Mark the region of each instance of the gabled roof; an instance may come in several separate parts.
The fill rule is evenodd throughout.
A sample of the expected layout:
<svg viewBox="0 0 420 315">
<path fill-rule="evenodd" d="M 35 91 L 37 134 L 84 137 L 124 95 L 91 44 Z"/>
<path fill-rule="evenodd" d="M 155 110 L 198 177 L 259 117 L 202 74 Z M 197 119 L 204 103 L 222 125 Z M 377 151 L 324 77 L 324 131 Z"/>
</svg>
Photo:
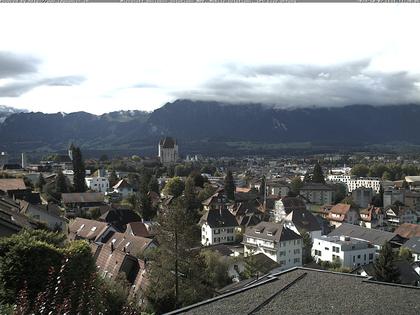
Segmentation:
<svg viewBox="0 0 420 315">
<path fill-rule="evenodd" d="M 394 238 L 398 238 L 396 233 L 387 232 L 375 229 L 371 229 L 352 224 L 342 223 L 341 225 L 328 234 L 328 236 L 349 236 L 355 238 L 357 238 L 368 241 L 374 245 L 381 246 L 386 242 L 393 240 Z"/>
<path fill-rule="evenodd" d="M 22 178 L 10 179 L 2 179 L 4 178 L 0 179 L 0 191 L 2 191 L 6 192 L 12 190 L 26 190 L 27 188 Z"/>
<path fill-rule="evenodd" d="M 98 218 L 98 221 L 102 221 L 105 222 L 110 223 L 114 226 L 119 230 L 121 231 L 125 230 L 125 225 L 128 223 L 137 221 L 141 221 L 141 217 L 135 212 L 130 209 L 118 208 L 112 208 Z"/>
<path fill-rule="evenodd" d="M 124 179 L 121 179 L 117 184 L 112 187 L 115 189 L 120 189 L 127 188 L 129 189 L 133 187 Z"/>
<path fill-rule="evenodd" d="M 42 204 L 32 204 L 22 200 L 20 203 L 21 209 L 21 213 L 25 213 L 25 214 L 31 209 L 29 208 L 35 209 L 39 211 L 54 217 L 62 219 L 61 215 L 61 211 L 57 204 L 50 203 L 46 205 Z"/>
<path fill-rule="evenodd" d="M 280 199 L 283 204 L 286 214 L 289 214 L 291 211 L 296 210 L 305 210 L 307 209 L 305 204 L 301 198 L 297 197 L 289 197 L 287 196 Z"/>
<path fill-rule="evenodd" d="M 226 207 L 221 207 L 218 209 L 211 209 L 207 211 L 206 212 L 202 217 L 200 221 L 201 224 L 207 223 L 211 228 L 228 227 L 234 227 L 238 226 L 238 224 L 234 215 L 228 211 Z"/>
<path fill-rule="evenodd" d="M 131 234 L 135 236 L 139 236 L 147 238 L 153 237 L 155 234 L 154 230 L 153 232 L 153 227 L 147 225 L 143 222 L 131 222 L 127 224 L 127 227 L 126 234 L 129 230 Z"/>
<path fill-rule="evenodd" d="M 361 217 L 360 215 L 362 221 L 369 222 L 370 222 L 375 218 L 375 214 L 376 215 L 384 214 L 382 212 L 382 208 L 373 206 L 368 206 L 370 207 L 360 210 Z"/>
<path fill-rule="evenodd" d="M 263 280 L 239 289 L 193 305 L 175 311 L 168 314 L 209 315 L 240 314 L 261 314 L 268 315 L 291 314 L 395 314 L 416 315 L 420 313 L 419 288 L 402 286 L 372 281 L 362 276 L 297 267 L 286 271 L 274 274 L 269 277 L 262 277 Z M 339 294 L 339 298 L 331 298 L 334 293 Z"/>
<path fill-rule="evenodd" d="M 414 253 L 420 254 L 420 237 L 412 237 L 406 242 L 402 245 L 403 247 L 407 248 Z"/>
<path fill-rule="evenodd" d="M 62 196 L 63 203 L 99 203 L 104 202 L 104 194 L 100 192 L 87 192 L 83 193 L 63 193 Z"/>
<path fill-rule="evenodd" d="M 128 235 L 123 233 L 115 232 L 107 241 L 104 245 L 104 247 L 108 247 L 118 251 L 122 252 L 136 256 L 143 253 L 145 249 L 146 249 L 154 242 L 152 239 L 139 236 Z"/>
<path fill-rule="evenodd" d="M 331 208 L 330 212 L 336 214 L 343 215 L 347 214 L 350 210 L 351 209 L 351 205 L 349 204 L 344 204 L 340 203 L 335 205 Z"/>
<path fill-rule="evenodd" d="M 94 241 L 100 237 L 109 227 L 109 223 L 101 222 L 95 220 L 91 220 L 77 217 L 76 219 L 69 224 L 69 238 L 72 239 L 80 238 L 92 241 Z"/>
<path fill-rule="evenodd" d="M 283 225 L 282 223 L 266 222 L 263 221 L 256 225 L 252 227 L 248 227 L 245 232 L 244 235 L 261 239 L 274 241 L 281 242 L 290 240 L 301 239 L 302 237 L 298 234 Z"/>
<path fill-rule="evenodd" d="M 4 222 L 9 226 L 13 226 L 17 233 L 23 228 L 34 228 L 35 226 L 34 222 L 29 218 L 24 215 L 19 213 L 19 204 L 15 203 L 12 199 L 6 198 L 0 198 L 0 225 L 2 220 Z"/>
<path fill-rule="evenodd" d="M 420 237 L 420 225 L 418 224 L 403 223 L 393 232 L 403 237 L 408 238 L 416 237 Z"/>
<path fill-rule="evenodd" d="M 291 212 L 286 216 L 285 220 L 293 222 L 293 223 L 299 231 L 305 231 L 309 232 L 316 231 L 321 231 L 321 227 L 317 219 L 316 218 L 310 211 L 306 210 L 296 209 Z"/>
</svg>

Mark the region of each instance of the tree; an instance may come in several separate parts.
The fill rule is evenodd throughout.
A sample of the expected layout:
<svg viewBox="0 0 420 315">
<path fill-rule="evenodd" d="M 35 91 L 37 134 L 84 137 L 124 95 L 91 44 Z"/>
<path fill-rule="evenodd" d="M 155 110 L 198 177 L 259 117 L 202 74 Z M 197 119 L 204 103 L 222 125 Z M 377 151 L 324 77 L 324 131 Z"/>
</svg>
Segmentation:
<svg viewBox="0 0 420 315">
<path fill-rule="evenodd" d="M 265 175 L 263 175 L 261 181 L 260 190 L 259 188 L 260 195 L 264 197 L 266 193 L 266 179 Z"/>
<path fill-rule="evenodd" d="M 79 147 L 72 146 L 72 157 L 74 177 L 73 179 L 74 185 L 74 192 L 85 192 L 86 190 L 85 175 L 85 166 L 83 160 L 81 151 Z"/>
<path fill-rule="evenodd" d="M 388 180 L 386 181 L 392 180 L 392 174 L 390 172 L 386 171 L 385 171 L 382 176 L 382 180 Z"/>
<path fill-rule="evenodd" d="M 235 199 L 235 186 L 233 176 L 231 171 L 229 169 L 225 178 L 224 187 L 225 192 L 228 199 L 233 200 Z"/>
<path fill-rule="evenodd" d="M 168 196 L 169 195 L 173 196 L 176 198 L 182 195 L 185 186 L 183 181 L 178 177 L 173 177 L 166 183 L 164 189 L 163 188 L 163 193 Z"/>
<path fill-rule="evenodd" d="M 347 189 L 345 184 L 341 183 L 338 183 L 334 184 L 335 191 L 334 198 L 334 203 L 338 203 L 346 197 Z"/>
<path fill-rule="evenodd" d="M 300 190 L 303 186 L 303 182 L 301 180 L 299 176 L 297 176 L 293 178 L 291 182 L 291 191 L 292 191 L 294 195 L 299 195 L 300 191 Z"/>
<path fill-rule="evenodd" d="M 184 203 L 180 198 L 173 202 L 171 209 L 165 209 L 160 212 L 158 217 L 159 227 L 157 233 L 157 240 L 160 246 L 149 254 L 150 268 L 150 281 L 145 293 L 148 300 L 156 313 L 163 313 L 202 300 L 211 296 L 212 292 L 210 285 L 203 272 L 205 268 L 205 263 L 203 258 L 198 251 L 194 251 L 190 250 L 196 243 L 193 236 L 195 223 L 189 215 Z"/>
<path fill-rule="evenodd" d="M 303 250 L 302 254 L 303 264 L 307 264 L 313 261 L 314 260 L 312 254 L 311 254 L 313 243 L 312 239 L 310 235 L 307 231 L 302 231 Z"/>
<path fill-rule="evenodd" d="M 210 183 L 206 183 L 205 182 L 204 187 L 199 193 L 198 196 L 198 200 L 201 202 L 205 200 L 211 196 L 216 192 L 217 188 L 210 184 Z"/>
<path fill-rule="evenodd" d="M 118 183 L 119 179 L 116 174 L 115 170 L 112 170 L 108 179 L 109 181 L 110 187 L 112 187 Z"/>
<path fill-rule="evenodd" d="M 395 257 L 390 244 L 387 241 L 382 247 L 380 251 L 379 256 L 376 260 L 374 264 L 375 278 L 379 281 L 389 282 L 396 283 L 399 281 L 399 272 L 395 264 Z"/>
<path fill-rule="evenodd" d="M 67 184 L 67 180 L 64 174 L 60 171 L 57 174 L 55 181 L 55 185 L 54 194 L 57 199 L 61 199 L 61 194 L 69 192 L 69 189 Z"/>
<path fill-rule="evenodd" d="M 227 262 L 223 259 L 222 255 L 215 251 L 205 250 L 200 253 L 204 257 L 205 265 L 205 275 L 214 288 L 221 288 L 231 283 L 231 279 L 228 274 L 228 266 Z"/>
<path fill-rule="evenodd" d="M 363 164 L 357 164 L 353 166 L 351 170 L 351 174 L 358 177 L 365 177 L 368 175 L 369 169 L 370 168 Z"/>
<path fill-rule="evenodd" d="M 152 191 L 157 193 L 158 195 L 159 193 L 159 184 L 157 179 L 156 176 L 152 176 L 150 179 L 148 187 L 149 187 L 149 191 Z"/>
<path fill-rule="evenodd" d="M 46 182 L 41 172 L 39 175 L 39 176 L 37 184 L 37 186 L 40 192 L 42 192 L 43 188 L 46 183 Z"/>
<path fill-rule="evenodd" d="M 314 167 L 311 179 L 312 182 L 317 183 L 325 183 L 325 180 L 322 169 L 319 163 L 317 161 Z"/>
<path fill-rule="evenodd" d="M 412 253 L 409 249 L 404 247 L 400 247 L 399 253 L 398 255 L 400 260 L 405 260 L 410 263 L 412 263 L 414 260 Z"/>
</svg>

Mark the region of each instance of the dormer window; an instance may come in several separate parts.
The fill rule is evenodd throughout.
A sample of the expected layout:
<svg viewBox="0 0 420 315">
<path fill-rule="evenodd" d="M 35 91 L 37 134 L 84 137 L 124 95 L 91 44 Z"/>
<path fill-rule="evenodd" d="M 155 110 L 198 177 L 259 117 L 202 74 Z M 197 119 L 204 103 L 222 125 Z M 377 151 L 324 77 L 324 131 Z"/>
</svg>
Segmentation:
<svg viewBox="0 0 420 315">
<path fill-rule="evenodd" d="M 93 232 L 98 228 L 95 226 L 91 228 L 91 232 Z"/>
</svg>

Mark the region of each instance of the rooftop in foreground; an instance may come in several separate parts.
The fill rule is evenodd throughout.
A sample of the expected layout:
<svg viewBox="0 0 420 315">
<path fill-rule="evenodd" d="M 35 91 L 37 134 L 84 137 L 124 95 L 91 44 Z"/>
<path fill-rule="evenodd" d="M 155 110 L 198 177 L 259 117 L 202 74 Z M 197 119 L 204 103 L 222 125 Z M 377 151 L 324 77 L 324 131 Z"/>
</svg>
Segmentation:
<svg viewBox="0 0 420 315">
<path fill-rule="evenodd" d="M 420 314 L 420 288 L 375 282 L 366 277 L 299 267 L 265 278 L 261 282 L 173 312 L 169 314 L 204 314 L 208 315 L 215 314 L 219 315 L 226 314 L 340 314 Z"/>
</svg>

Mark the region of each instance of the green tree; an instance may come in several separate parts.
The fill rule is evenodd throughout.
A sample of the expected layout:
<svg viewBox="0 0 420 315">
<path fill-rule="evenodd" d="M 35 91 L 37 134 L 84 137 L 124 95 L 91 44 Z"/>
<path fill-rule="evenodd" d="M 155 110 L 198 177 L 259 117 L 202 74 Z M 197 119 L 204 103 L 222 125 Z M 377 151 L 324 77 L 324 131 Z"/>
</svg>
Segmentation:
<svg viewBox="0 0 420 315">
<path fill-rule="evenodd" d="M 39 175 L 38 181 L 36 186 L 41 193 L 43 190 L 43 188 L 46 183 L 46 182 L 41 172 Z"/>
<path fill-rule="evenodd" d="M 392 174 L 390 172 L 386 171 L 385 171 L 382 176 L 383 181 L 384 180 L 388 180 L 386 181 L 392 180 Z"/>
<path fill-rule="evenodd" d="M 155 312 L 160 313 L 166 312 L 202 300 L 211 296 L 212 291 L 204 274 L 205 264 L 203 257 L 196 251 L 189 250 L 197 244 L 194 238 L 194 227 L 195 223 L 189 215 L 184 202 L 179 199 L 174 201 L 172 208 L 163 210 L 159 214 L 158 218 L 159 226 L 157 234 L 157 240 L 160 245 L 158 248 L 149 253 L 150 271 L 150 281 L 145 293 L 148 300 Z"/>
<path fill-rule="evenodd" d="M 198 219 L 198 209 L 200 208 L 200 204 L 196 196 L 195 185 L 194 180 L 192 177 L 188 177 L 185 183 L 184 196 L 186 204 L 186 207 L 191 215 L 196 219 Z"/>
<path fill-rule="evenodd" d="M 201 202 L 205 200 L 211 196 L 216 192 L 217 188 L 210 184 L 210 183 L 206 183 L 205 182 L 204 187 L 199 193 L 198 196 L 198 200 Z"/>
<path fill-rule="evenodd" d="M 112 170 L 112 172 L 111 172 L 108 180 L 109 180 L 110 187 L 112 187 L 118 183 L 119 179 L 115 171 L 116 170 Z"/>
<path fill-rule="evenodd" d="M 404 247 L 400 247 L 399 254 L 398 253 L 399 259 L 405 260 L 410 263 L 412 263 L 414 260 L 412 253 L 409 249 Z"/>
<path fill-rule="evenodd" d="M 315 183 L 325 183 L 325 180 L 322 169 L 319 163 L 317 161 L 316 163 L 313 170 L 311 178 L 311 181 Z"/>
<path fill-rule="evenodd" d="M 303 231 L 302 236 L 303 246 L 303 250 L 302 254 L 303 264 L 307 264 L 314 261 L 313 257 L 311 253 L 313 244 L 313 241 L 311 237 L 307 231 Z"/>
<path fill-rule="evenodd" d="M 176 198 L 182 195 L 185 186 L 183 181 L 178 177 L 173 177 L 166 183 L 164 189 L 163 188 L 163 193 L 166 195 L 170 195 L 175 197 Z"/>
<path fill-rule="evenodd" d="M 73 176 L 74 187 L 74 191 L 77 192 L 85 192 L 86 190 L 85 175 L 85 166 L 83 160 L 81 151 L 79 147 L 72 146 L 72 157 L 74 177 Z"/>
<path fill-rule="evenodd" d="M 334 198 L 334 203 L 338 203 L 346 197 L 347 189 L 345 184 L 341 183 L 338 183 L 334 184 L 335 191 Z"/>
<path fill-rule="evenodd" d="M 67 184 L 67 180 L 64 174 L 60 171 L 59 171 L 55 179 L 55 188 L 53 192 L 55 198 L 56 197 L 57 199 L 61 199 L 61 194 L 64 193 L 68 193 L 69 191 L 68 185 Z"/>
<path fill-rule="evenodd" d="M 231 171 L 229 169 L 225 178 L 224 187 L 225 192 L 228 199 L 233 200 L 235 199 L 235 186 L 233 176 Z"/>
<path fill-rule="evenodd" d="M 205 265 L 205 276 L 210 284 L 215 288 L 221 288 L 231 283 L 231 279 L 228 274 L 228 265 L 222 256 L 222 255 L 217 252 L 209 250 L 205 250 L 200 253 L 204 257 Z"/>
<path fill-rule="evenodd" d="M 157 193 L 158 195 L 159 193 L 159 184 L 157 179 L 156 176 L 152 176 L 149 182 L 148 188 L 149 186 L 149 191 L 152 191 Z"/>
<path fill-rule="evenodd" d="M 293 178 L 290 185 L 291 187 L 291 191 L 292 191 L 294 195 L 299 195 L 300 191 L 300 190 L 303 186 L 303 182 L 301 180 L 299 176 L 297 176 Z"/>
<path fill-rule="evenodd" d="M 357 164 L 353 166 L 351 170 L 351 174 L 358 177 L 366 177 L 368 174 L 370 170 L 368 169 L 370 168 L 363 164 Z"/>
<path fill-rule="evenodd" d="M 376 280 L 380 281 L 389 282 L 395 283 L 399 281 L 399 272 L 395 264 L 395 256 L 390 245 L 387 241 L 382 247 L 380 251 L 379 256 L 374 263 L 375 276 Z"/>
</svg>

